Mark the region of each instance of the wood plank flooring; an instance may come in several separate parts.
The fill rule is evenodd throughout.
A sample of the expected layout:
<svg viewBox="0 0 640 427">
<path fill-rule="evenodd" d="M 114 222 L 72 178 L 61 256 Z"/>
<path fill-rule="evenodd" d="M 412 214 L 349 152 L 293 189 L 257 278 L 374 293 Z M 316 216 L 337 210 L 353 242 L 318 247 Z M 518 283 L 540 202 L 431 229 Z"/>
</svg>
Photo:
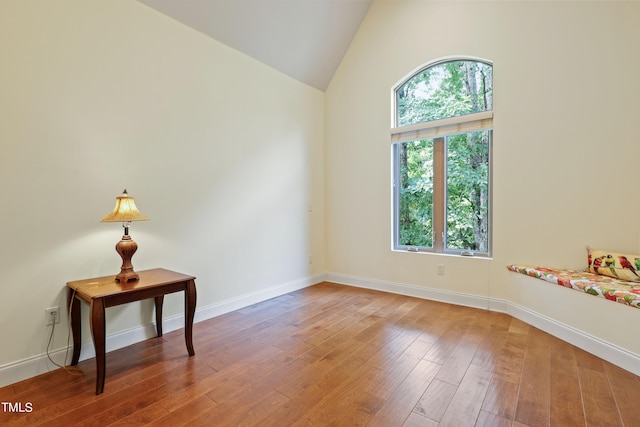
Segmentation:
<svg viewBox="0 0 640 427">
<path fill-rule="evenodd" d="M 640 378 L 505 314 L 327 283 L 323 283 L 196 324 L 194 328 L 195 357 L 187 357 L 182 329 L 108 354 L 105 393 L 95 396 L 95 359 L 79 363 L 84 375 L 72 375 L 61 369 L 0 389 L 0 401 L 33 405 L 30 413 L 0 412 L 0 425 L 106 426 L 110 425 L 197 426 L 379 426 L 640 426 Z"/>
</svg>

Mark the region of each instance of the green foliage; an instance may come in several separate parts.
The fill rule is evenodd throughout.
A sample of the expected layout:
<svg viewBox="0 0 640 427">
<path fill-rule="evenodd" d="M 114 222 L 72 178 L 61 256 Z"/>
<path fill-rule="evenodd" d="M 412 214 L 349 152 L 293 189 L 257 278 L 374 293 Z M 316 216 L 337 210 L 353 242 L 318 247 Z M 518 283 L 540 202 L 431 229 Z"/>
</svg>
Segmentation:
<svg viewBox="0 0 640 427">
<path fill-rule="evenodd" d="M 492 67 L 486 64 L 472 61 L 455 61 L 438 64 L 419 72 L 396 91 L 397 101 L 397 126 L 401 126 L 463 115 L 492 109 Z"/>
<path fill-rule="evenodd" d="M 401 148 L 401 173 L 402 179 L 400 193 L 400 232 L 401 240 L 400 244 L 404 245 L 433 247 L 433 220 L 431 207 L 433 203 L 433 140 L 422 140 L 403 144 Z"/>
<path fill-rule="evenodd" d="M 488 251 L 489 155 L 490 131 L 478 131 L 464 134 L 452 135 L 445 138 L 446 168 L 446 249 Z M 492 109 L 492 70 L 489 65 L 471 61 L 457 61 L 439 64 L 421 71 L 397 90 L 397 125 L 401 126 L 468 114 Z M 433 205 L 433 185 L 434 139 L 404 142 L 399 147 L 400 186 L 399 191 L 399 211 L 400 245 L 432 247 L 434 242 Z"/>
<path fill-rule="evenodd" d="M 481 242 L 486 242 L 486 238 L 478 237 L 483 221 L 488 221 L 488 195 L 489 173 L 488 163 L 489 153 L 488 133 L 480 131 L 464 134 L 455 135 L 447 138 L 447 248 L 462 250 L 481 250 L 485 252 L 488 248 Z"/>
</svg>

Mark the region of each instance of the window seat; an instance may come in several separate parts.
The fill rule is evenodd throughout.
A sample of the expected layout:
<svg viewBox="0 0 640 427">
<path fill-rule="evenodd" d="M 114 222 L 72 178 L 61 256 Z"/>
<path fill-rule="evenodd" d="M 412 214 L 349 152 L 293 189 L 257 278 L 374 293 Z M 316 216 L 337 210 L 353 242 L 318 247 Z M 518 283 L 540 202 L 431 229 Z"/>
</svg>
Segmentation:
<svg viewBox="0 0 640 427">
<path fill-rule="evenodd" d="M 508 265 L 507 269 L 513 272 L 519 273 L 565 287 L 603 298 L 607 300 L 618 302 L 636 308 L 640 308 L 640 283 L 618 279 L 612 277 L 581 271 L 577 271 L 565 269 L 547 268 L 528 265 Z"/>
</svg>

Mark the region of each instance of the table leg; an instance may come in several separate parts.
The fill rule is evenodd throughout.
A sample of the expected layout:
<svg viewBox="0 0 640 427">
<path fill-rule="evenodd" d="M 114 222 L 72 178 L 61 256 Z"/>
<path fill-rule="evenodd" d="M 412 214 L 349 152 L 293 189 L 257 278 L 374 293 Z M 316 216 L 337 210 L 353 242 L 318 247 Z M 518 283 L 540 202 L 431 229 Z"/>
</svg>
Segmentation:
<svg viewBox="0 0 640 427">
<path fill-rule="evenodd" d="M 69 288 L 68 295 L 68 305 L 70 308 L 70 319 L 73 342 L 73 350 L 71 363 L 72 367 L 78 364 L 82 345 L 81 336 L 81 314 L 80 301 L 75 298 L 75 290 Z"/>
<path fill-rule="evenodd" d="M 106 365 L 105 344 L 105 312 L 104 301 L 100 298 L 92 299 L 90 319 L 91 328 L 96 356 L 96 367 L 97 371 L 96 378 L 96 395 L 101 394 L 104 390 Z"/>
<path fill-rule="evenodd" d="M 162 326 L 162 315 L 164 295 L 159 296 L 155 297 L 155 304 L 156 324 L 157 336 L 160 337 L 163 335 Z"/>
<path fill-rule="evenodd" d="M 197 296 L 195 284 L 195 280 L 188 280 L 185 292 L 185 340 L 189 356 L 194 356 L 195 354 L 192 337 L 194 317 L 195 313 Z"/>
</svg>

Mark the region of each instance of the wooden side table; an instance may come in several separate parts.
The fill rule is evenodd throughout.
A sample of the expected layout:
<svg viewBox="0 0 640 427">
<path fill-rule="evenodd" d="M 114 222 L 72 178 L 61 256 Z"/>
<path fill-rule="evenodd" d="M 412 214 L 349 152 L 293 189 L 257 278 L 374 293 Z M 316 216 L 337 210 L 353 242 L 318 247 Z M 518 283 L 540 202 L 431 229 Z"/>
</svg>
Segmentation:
<svg viewBox="0 0 640 427">
<path fill-rule="evenodd" d="M 193 356 L 195 352 L 193 346 L 192 334 L 197 295 L 196 294 L 195 277 L 160 268 L 137 272 L 140 280 L 122 283 L 115 281 L 115 275 L 76 281 L 68 282 L 68 301 L 71 308 L 71 324 L 74 346 L 71 365 L 77 365 L 82 345 L 81 338 L 80 301 L 86 301 L 90 306 L 90 321 L 96 356 L 97 377 L 96 382 L 96 395 L 101 394 L 104 390 L 106 364 L 105 351 L 105 308 L 150 298 L 155 299 L 157 337 L 162 336 L 162 310 L 164 295 L 181 291 L 185 291 L 185 341 L 189 356 Z"/>
</svg>

